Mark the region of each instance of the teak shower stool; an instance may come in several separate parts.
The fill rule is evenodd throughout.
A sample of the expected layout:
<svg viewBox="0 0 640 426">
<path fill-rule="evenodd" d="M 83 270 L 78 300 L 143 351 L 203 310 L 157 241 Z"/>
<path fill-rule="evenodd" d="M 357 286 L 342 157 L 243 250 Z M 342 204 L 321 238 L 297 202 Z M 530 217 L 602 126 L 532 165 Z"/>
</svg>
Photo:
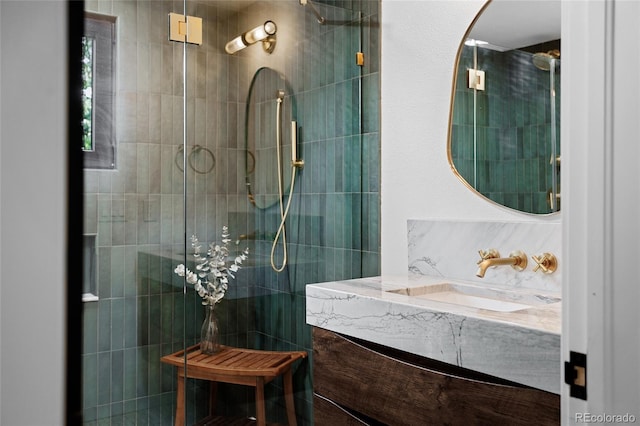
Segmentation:
<svg viewBox="0 0 640 426">
<path fill-rule="evenodd" d="M 255 387 L 256 409 L 257 426 L 266 426 L 266 420 L 264 393 L 264 385 L 283 374 L 284 393 L 289 426 L 296 426 L 296 420 L 293 396 L 292 373 L 292 365 L 295 361 L 306 357 L 307 353 L 303 351 L 281 352 L 244 349 L 225 346 L 220 346 L 220 351 L 210 355 L 202 354 L 199 343 L 186 349 L 186 377 L 211 381 L 211 393 L 209 413 L 212 417 L 215 404 L 215 388 L 216 382 L 230 383 Z M 160 361 L 177 367 L 177 402 L 175 422 L 175 426 L 184 426 L 185 358 L 183 349 L 172 354 L 162 357 Z"/>
</svg>

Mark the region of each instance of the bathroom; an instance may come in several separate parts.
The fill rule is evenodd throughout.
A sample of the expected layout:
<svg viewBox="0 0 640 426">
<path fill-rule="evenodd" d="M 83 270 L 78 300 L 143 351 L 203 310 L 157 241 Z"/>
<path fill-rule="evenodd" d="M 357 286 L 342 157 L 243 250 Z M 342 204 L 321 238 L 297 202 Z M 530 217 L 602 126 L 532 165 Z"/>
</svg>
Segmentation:
<svg viewBox="0 0 640 426">
<path fill-rule="evenodd" d="M 596 217 L 590 217 L 585 221 L 577 210 L 582 205 L 604 205 L 606 192 L 601 189 L 602 176 L 608 177 L 603 166 L 587 168 L 586 152 L 599 153 L 605 149 L 600 143 L 588 137 L 597 124 L 584 125 L 583 113 L 606 103 L 588 102 L 589 98 L 601 94 L 596 89 L 587 93 L 583 88 L 599 76 L 575 71 L 582 65 L 594 65 L 605 59 L 596 56 L 604 49 L 587 50 L 578 39 L 593 33 L 590 48 L 605 44 L 593 32 L 604 31 L 605 25 L 594 17 L 599 15 L 580 3 L 567 6 L 563 13 L 563 24 L 571 24 L 571 31 L 563 35 L 563 76 L 571 75 L 571 80 L 581 84 L 563 86 L 563 99 L 571 100 L 574 109 L 563 108 L 563 130 L 572 129 L 571 137 L 563 137 L 563 159 L 575 166 L 566 173 L 576 173 L 578 177 L 563 180 L 563 217 L 531 218 L 499 208 L 471 194 L 451 172 L 446 157 L 447 124 L 451 90 L 449 83 L 456 52 L 462 36 L 483 2 L 407 2 L 382 0 L 381 5 L 381 128 L 383 133 L 381 147 L 381 244 L 379 273 L 390 274 L 405 273 L 407 266 L 407 220 L 418 218 L 445 218 L 449 220 L 515 222 L 528 221 L 561 224 L 565 241 L 560 259 L 564 262 L 563 282 L 570 272 L 593 288 L 599 286 L 583 271 L 583 256 L 587 252 L 591 260 L 597 260 L 602 238 L 595 242 L 585 241 L 588 228 L 591 235 L 609 235 L 608 231 L 617 231 L 617 225 L 607 229 Z M 605 383 L 600 387 L 595 387 L 590 402 L 592 408 L 619 412 L 629 406 L 628 401 L 638 401 L 633 389 L 634 374 L 624 374 L 622 367 L 630 361 L 611 362 L 610 358 L 622 356 L 602 350 L 590 371 L 594 378 L 592 383 Z M 23 407 L 25 402 L 10 395 L 24 395 L 32 391 L 22 376 L 10 374 L 9 367 L 20 358 L 10 348 L 23 344 L 17 336 L 3 332 L 3 424 L 39 424 L 37 411 L 21 408 L 22 416 L 12 406 Z M 27 247 L 42 235 L 64 241 L 56 224 L 38 223 L 40 216 L 4 209 L 14 200 L 3 191 L 3 221 L 22 216 L 35 228 L 25 243 L 20 237 L 10 240 L 15 248 Z M 39 308 L 39 302 L 30 302 L 26 290 L 12 288 L 5 284 L 2 289 L 3 324 L 8 318 L 17 318 L 17 322 L 32 323 L 26 313 L 13 308 L 12 304 L 24 306 L 33 303 L 30 315 Z M 61 172 L 39 158 L 43 152 L 64 162 L 52 147 L 46 147 L 35 156 L 27 144 L 22 154 L 16 147 L 16 155 L 27 155 L 38 169 L 49 170 L 59 179 Z M 3 144 L 3 187 L 8 182 L 6 173 L 22 178 L 21 184 L 30 186 L 30 171 L 10 166 L 7 159 L 13 152 Z M 58 284 L 42 291 L 49 302 L 44 309 L 52 309 L 54 319 L 60 317 L 63 282 L 62 278 Z M 624 319 L 637 318 L 622 302 L 616 302 L 616 316 L 606 317 L 608 326 L 621 325 L 621 335 L 612 335 L 610 339 L 624 339 Z M 623 280 L 616 291 L 625 291 L 624 281 L 632 279 L 629 267 L 615 259 L 605 258 L 607 265 L 616 265 L 616 280 Z M 63 378 L 50 369 L 38 372 L 46 384 L 45 389 L 60 389 Z M 3 60 L 5 55 L 6 31 L 12 28 L 8 23 L 14 9 L 3 4 Z M 49 339 L 62 342 L 63 322 L 59 319 L 46 326 L 54 328 Z M 616 28 L 627 31 L 637 31 L 619 10 Z M 16 255 L 13 259 L 3 248 L 3 265 L 24 265 Z M 43 397 L 43 411 L 59 412 L 56 402 Z M 590 150 L 571 148 L 574 138 L 590 142 Z M 616 238 L 608 241 L 615 247 L 624 248 L 625 234 L 615 233 Z M 46 19 L 37 21 L 42 27 L 61 37 L 59 28 L 46 25 Z M 37 131 L 24 125 L 21 130 L 29 140 L 39 141 L 30 133 Z M 605 302 L 590 301 L 590 314 Z M 580 306 L 571 305 L 579 316 L 586 316 L 586 302 L 583 313 Z M 405 81 L 419 82 L 421 96 L 416 95 L 415 87 Z M 51 12 L 60 14 L 61 22 L 66 21 L 63 13 L 50 4 Z M 637 360 L 637 350 L 632 347 L 626 356 Z M 3 128 L 10 133 L 12 122 L 3 119 Z M 60 116 L 54 116 L 49 128 L 55 129 Z M 616 145 L 616 152 L 626 152 L 626 145 Z M 50 260 L 64 265 L 63 255 Z M 599 323 L 589 315 L 589 323 L 593 328 Z M 3 86 L 3 99 L 12 93 Z M 13 76 L 3 70 L 3 81 Z M 599 262 L 591 263 L 597 275 Z M 576 343 L 578 349 L 586 350 L 584 344 Z M 612 378 L 608 381 L 598 380 L 598 376 Z M 9 395 L 6 386 L 18 392 Z M 629 218 L 621 216 L 622 223 L 629 223 Z M 567 405 L 582 403 L 568 399 Z M 628 69 L 616 63 L 616 70 Z M 62 136 L 58 147 L 65 147 Z M 574 291 L 586 300 L 577 287 Z M 42 181 L 32 187 L 41 189 Z M 630 289 L 627 294 L 632 298 L 635 293 Z M 630 316 L 619 318 L 621 311 Z M 626 202 L 635 202 L 630 194 Z M 8 111 L 3 107 L 3 118 Z M 611 383 L 620 383 L 618 388 Z"/>
<path fill-rule="evenodd" d="M 86 1 L 85 8 L 97 20 L 101 15 L 116 16 L 118 41 L 117 72 L 119 106 L 114 113 L 119 165 L 85 169 L 84 233 L 89 236 L 94 262 L 85 269 L 95 270 L 95 300 L 83 304 L 83 419 L 88 425 L 109 422 L 171 424 L 175 403 L 175 373 L 173 367 L 161 363 L 160 358 L 178 350 L 186 339 L 188 347 L 196 342 L 204 316 L 199 297 L 189 288 L 184 304 L 182 281 L 172 270 L 184 261 L 184 234 L 195 235 L 204 243 L 219 241 L 222 227 L 226 225 L 239 250 L 248 247 L 250 256 L 216 309 L 224 345 L 262 349 L 312 351 L 310 328 L 304 324 L 305 284 L 379 274 L 379 82 L 378 3 L 374 1 L 303 5 L 292 2 L 186 2 L 186 14 L 202 18 L 202 44 L 188 43 L 186 53 L 186 108 L 182 104 L 182 44 L 167 39 L 167 14 L 178 11 L 176 3 Z M 234 54 L 225 53 L 225 45 L 242 33 L 265 23 L 272 20 L 276 28 L 271 52 L 260 41 Z M 311 422 L 311 373 L 306 362 L 294 374 L 295 400 L 300 421 Z M 250 416 L 252 408 L 243 406 L 250 390 L 220 387 L 222 414 Z M 281 129 L 283 198 L 286 205 L 290 200 L 285 231 L 274 245 L 281 221 L 275 155 L 277 127 Z M 187 423 L 203 417 L 207 396 L 201 384 L 188 390 Z M 298 159 L 305 161 L 301 168 L 291 168 L 291 122 L 296 121 Z M 277 411 L 279 385 L 266 388 L 268 413 Z M 355 65 L 355 52 L 359 50 L 367 55 L 364 66 Z M 276 107 L 278 89 L 285 91 L 280 112 Z M 187 145 L 182 147 L 182 123 L 186 123 Z M 326 22 L 320 23 L 314 12 L 321 13 Z M 187 263 L 193 249 L 187 244 Z"/>
</svg>

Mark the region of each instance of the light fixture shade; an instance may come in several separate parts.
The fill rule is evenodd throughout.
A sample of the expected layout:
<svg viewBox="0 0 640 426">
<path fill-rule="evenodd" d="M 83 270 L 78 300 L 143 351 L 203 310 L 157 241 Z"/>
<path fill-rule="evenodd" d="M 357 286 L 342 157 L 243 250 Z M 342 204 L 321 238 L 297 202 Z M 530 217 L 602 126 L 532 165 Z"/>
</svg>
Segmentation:
<svg viewBox="0 0 640 426">
<path fill-rule="evenodd" d="M 252 44 L 265 39 L 272 35 L 276 33 L 277 28 L 275 23 L 272 21 L 266 21 L 264 24 L 249 31 L 244 34 L 244 38 L 248 45 Z"/>
<path fill-rule="evenodd" d="M 243 42 L 243 38 L 242 36 L 238 36 L 232 40 L 227 43 L 225 47 L 225 51 L 229 54 L 233 54 L 240 50 L 244 49 L 248 45 Z"/>
<path fill-rule="evenodd" d="M 465 40 L 464 44 L 468 46 L 476 46 L 485 45 L 489 43 L 487 42 L 482 40 L 478 40 L 469 38 Z"/>
<path fill-rule="evenodd" d="M 268 20 L 262 25 L 248 31 L 228 42 L 225 47 L 225 51 L 229 54 L 233 54 L 256 42 L 263 41 L 263 44 L 266 43 L 265 50 L 271 53 L 275 44 L 275 40 L 274 36 L 277 30 L 276 24 L 272 21 Z"/>
</svg>

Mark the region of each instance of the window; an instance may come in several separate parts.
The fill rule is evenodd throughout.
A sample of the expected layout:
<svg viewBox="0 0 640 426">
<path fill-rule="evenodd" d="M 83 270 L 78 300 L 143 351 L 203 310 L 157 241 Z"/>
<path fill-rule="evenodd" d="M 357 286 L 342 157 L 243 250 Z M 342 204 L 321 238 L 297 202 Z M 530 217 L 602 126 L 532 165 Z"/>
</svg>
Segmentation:
<svg viewBox="0 0 640 426">
<path fill-rule="evenodd" d="M 94 151 L 94 141 L 92 129 L 92 125 L 94 120 L 93 111 L 93 107 L 94 75 L 95 71 L 94 66 L 95 38 L 84 36 L 82 39 L 83 52 L 82 57 L 82 68 L 83 90 L 82 94 L 83 114 L 82 127 L 83 125 L 83 142 L 82 147 L 84 151 Z"/>
<path fill-rule="evenodd" d="M 83 133 L 82 148 L 84 152 L 84 168 L 99 169 L 116 169 L 116 144 L 114 120 L 115 92 L 115 56 L 116 42 L 115 17 L 88 13 L 85 16 L 85 33 L 83 39 L 82 75 L 83 79 Z"/>
</svg>

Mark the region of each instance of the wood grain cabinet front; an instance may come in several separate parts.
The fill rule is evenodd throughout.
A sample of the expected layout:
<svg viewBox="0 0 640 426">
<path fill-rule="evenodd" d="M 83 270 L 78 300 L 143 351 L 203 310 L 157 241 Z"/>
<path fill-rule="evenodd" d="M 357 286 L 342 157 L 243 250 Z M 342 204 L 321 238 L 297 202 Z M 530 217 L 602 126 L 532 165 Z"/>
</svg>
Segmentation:
<svg viewBox="0 0 640 426">
<path fill-rule="evenodd" d="M 313 362 L 314 418 L 316 425 L 428 425 L 560 425 L 560 399 L 559 395 L 520 385 L 443 363 L 366 342 L 362 342 L 319 328 L 313 328 Z"/>
</svg>

